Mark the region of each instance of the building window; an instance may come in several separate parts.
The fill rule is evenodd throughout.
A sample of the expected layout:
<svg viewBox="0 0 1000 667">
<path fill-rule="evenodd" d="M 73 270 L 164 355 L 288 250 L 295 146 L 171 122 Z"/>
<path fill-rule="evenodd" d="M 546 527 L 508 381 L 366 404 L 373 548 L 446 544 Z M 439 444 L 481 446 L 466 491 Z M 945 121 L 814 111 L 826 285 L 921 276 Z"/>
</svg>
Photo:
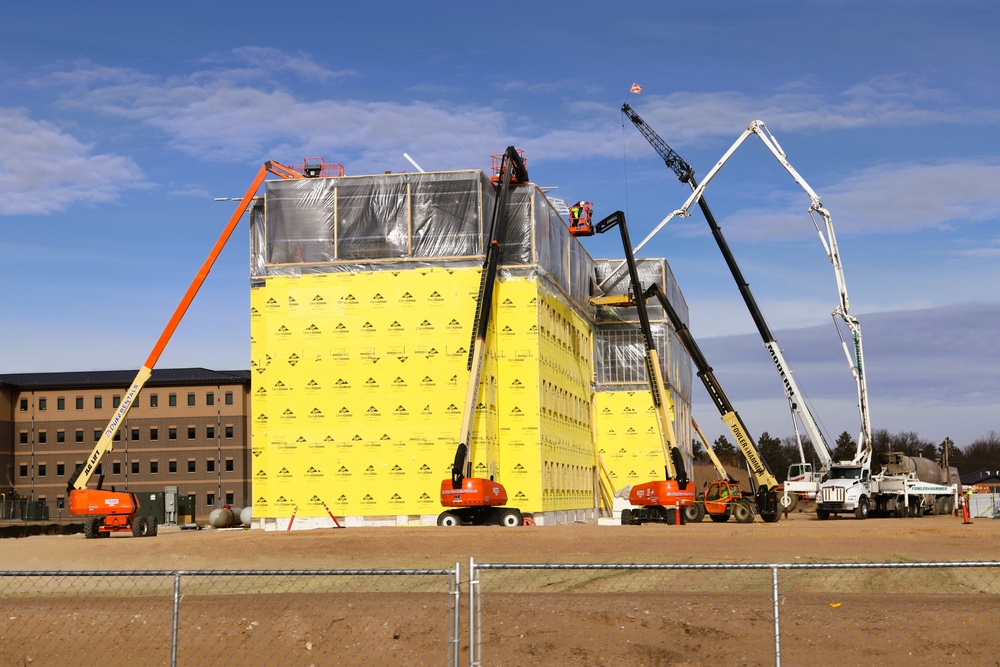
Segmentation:
<svg viewBox="0 0 1000 667">
<path fill-rule="evenodd" d="M 58 397 L 57 400 L 57 410 L 61 411 L 65 410 L 65 398 L 63 397 Z"/>
<path fill-rule="evenodd" d="M 210 406 L 214 405 L 214 392 L 210 392 L 206 394 L 206 405 Z"/>
<path fill-rule="evenodd" d="M 210 473 L 211 473 L 215 471 L 215 459 L 206 459 L 206 471 Z"/>
<path fill-rule="evenodd" d="M 57 476 L 64 476 L 65 474 L 65 464 L 63 463 L 57 463 Z"/>
<path fill-rule="evenodd" d="M 232 492 L 226 492 L 225 496 L 226 500 L 224 504 L 232 506 L 234 503 L 234 493 Z"/>
<path fill-rule="evenodd" d="M 149 401 L 149 407 L 154 408 L 158 407 L 158 394 L 150 394 Z"/>
<path fill-rule="evenodd" d="M 213 507 L 215 503 L 215 496 L 213 493 L 210 493 L 206 494 L 206 505 L 210 507 Z"/>
<path fill-rule="evenodd" d="M 132 474 L 139 474 L 140 470 L 139 461 L 132 461 L 131 464 L 131 470 Z"/>
<path fill-rule="evenodd" d="M 187 463 L 187 468 L 189 473 L 195 473 L 196 471 L 196 461 L 193 459 L 189 459 Z"/>
<path fill-rule="evenodd" d="M 22 477 L 27 477 L 28 475 L 28 465 L 23 463 L 19 465 L 19 476 Z"/>
<path fill-rule="evenodd" d="M 195 394 L 193 393 L 188 393 L 187 398 L 187 406 L 192 407 L 196 405 L 195 398 Z"/>
<path fill-rule="evenodd" d="M 65 443 L 65 431 L 63 430 L 58 430 L 57 433 L 57 443 L 61 443 L 59 444 Z"/>
<path fill-rule="evenodd" d="M 116 430 L 113 436 L 113 441 L 116 442 L 120 442 L 121 440 L 121 432 L 120 430 Z"/>
<path fill-rule="evenodd" d="M 22 411 L 28 411 L 28 399 L 26 398 L 21 398 L 19 403 L 21 412 Z"/>
<path fill-rule="evenodd" d="M 170 460 L 168 464 L 168 472 L 174 475 L 177 471 L 177 461 L 175 460 Z"/>
<path fill-rule="evenodd" d="M 97 394 L 94 398 L 94 408 L 97 409 L 101 409 L 102 407 L 102 396 Z"/>
<path fill-rule="evenodd" d="M 75 399 L 75 408 L 78 410 L 82 410 L 83 406 L 84 400 L 82 396 L 77 396 Z"/>
<path fill-rule="evenodd" d="M 38 433 L 38 440 L 39 444 L 46 444 L 47 440 L 47 434 L 45 430 L 40 430 Z"/>
<path fill-rule="evenodd" d="M 65 509 L 65 498 L 60 496 L 61 497 L 57 497 L 56 502 L 56 508 L 59 510 Z"/>
<path fill-rule="evenodd" d="M 102 432 L 100 429 L 95 429 L 93 433 L 94 433 L 94 442 L 98 442 L 100 440 Z"/>
<path fill-rule="evenodd" d="M 190 427 L 187 427 L 187 439 L 192 440 L 196 439 L 196 427 L 192 426 L 188 426 Z"/>
<path fill-rule="evenodd" d="M 46 464 L 39 464 L 38 467 L 38 476 L 41 477 L 45 477 L 47 473 L 47 468 Z"/>
<path fill-rule="evenodd" d="M 121 397 L 118 395 L 113 395 L 112 404 L 113 404 L 113 408 L 118 408 L 120 405 L 121 401 Z"/>
<path fill-rule="evenodd" d="M 233 405 L 233 392 L 229 391 L 225 392 L 225 405 Z"/>
<path fill-rule="evenodd" d="M 209 439 L 214 439 L 215 437 L 215 430 L 214 426 L 207 426 L 206 429 L 206 438 Z"/>
<path fill-rule="evenodd" d="M 229 425 L 225 426 L 225 438 L 228 439 L 232 439 L 234 435 L 234 428 L 232 425 Z"/>
<path fill-rule="evenodd" d="M 131 431 L 131 440 L 134 441 L 139 441 L 140 437 L 140 429 L 138 428 L 132 428 Z"/>
<path fill-rule="evenodd" d="M 78 428 L 75 432 L 75 442 L 79 443 L 83 443 L 84 439 L 83 430 L 79 429 Z"/>
<path fill-rule="evenodd" d="M 121 462 L 117 461 L 113 462 L 113 467 L 112 474 L 115 475 L 120 475 L 121 473 Z"/>
<path fill-rule="evenodd" d="M 234 458 L 227 458 L 225 461 L 225 472 L 234 472 Z"/>
<path fill-rule="evenodd" d="M 168 432 L 168 439 L 171 440 L 176 440 L 177 436 L 177 431 L 176 427 L 169 427 Z"/>
<path fill-rule="evenodd" d="M 176 407 L 177 405 L 177 398 L 176 393 L 170 393 L 168 396 L 168 406 L 171 407 Z"/>
<path fill-rule="evenodd" d="M 149 469 L 151 474 L 155 474 L 158 473 L 158 461 L 156 460 L 152 460 L 154 461 L 150 461 L 150 464 Z"/>
<path fill-rule="evenodd" d="M 43 397 L 38 398 L 38 407 L 40 411 L 43 411 L 47 409 L 47 399 Z"/>
<path fill-rule="evenodd" d="M 152 441 L 157 441 L 158 439 L 158 428 L 154 427 L 150 427 L 150 432 L 149 439 Z"/>
<path fill-rule="evenodd" d="M 19 438 L 20 444 L 28 444 L 29 440 L 28 439 L 28 432 L 26 431 L 21 431 L 19 435 Z"/>
</svg>

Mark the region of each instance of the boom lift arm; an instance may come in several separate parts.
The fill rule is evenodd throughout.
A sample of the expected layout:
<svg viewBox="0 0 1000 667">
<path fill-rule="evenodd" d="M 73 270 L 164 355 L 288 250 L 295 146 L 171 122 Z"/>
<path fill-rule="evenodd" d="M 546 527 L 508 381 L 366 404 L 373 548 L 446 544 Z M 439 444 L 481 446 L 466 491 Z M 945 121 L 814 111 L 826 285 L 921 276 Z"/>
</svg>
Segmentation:
<svg viewBox="0 0 1000 667">
<path fill-rule="evenodd" d="M 115 435 L 122 424 L 139 393 L 150 377 L 155 365 L 235 228 L 255 196 L 258 189 L 269 171 L 283 179 L 304 178 L 301 174 L 276 162 L 271 161 L 264 163 L 203 264 L 195 276 L 139 372 L 125 394 L 118 408 L 103 431 L 98 442 L 84 464 L 75 470 L 68 481 L 71 513 L 89 515 L 126 514 L 118 509 L 132 494 L 101 490 L 103 474 L 96 490 L 87 488 L 100 463 L 113 448 Z"/>
<path fill-rule="evenodd" d="M 682 454 L 677 447 L 672 415 L 668 409 L 669 396 L 665 388 L 658 355 L 652 333 L 644 298 L 636 298 L 635 302 L 646 347 L 646 364 L 647 376 L 661 436 L 661 441 L 665 462 L 666 480 L 675 480 L 682 489 L 687 485 L 689 479 L 685 470 Z M 617 226 L 620 230 L 633 293 L 642 294 L 640 281 L 630 242 L 624 212 L 616 211 L 599 222 L 595 228 L 596 233 L 602 234 Z"/>
<path fill-rule="evenodd" d="M 696 200 L 710 227 L 713 236 L 727 264 L 782 382 L 783 388 L 792 411 L 799 419 L 805 428 L 822 468 L 828 470 L 833 463 L 828 442 L 811 412 L 778 343 L 774 337 L 708 205 L 707 201 L 702 195 Z M 693 170 L 630 106 L 624 103 L 622 110 L 682 183 L 687 183 L 695 192 L 700 189 Z M 666 223 L 661 223 L 636 249 L 640 248 Z"/>
</svg>

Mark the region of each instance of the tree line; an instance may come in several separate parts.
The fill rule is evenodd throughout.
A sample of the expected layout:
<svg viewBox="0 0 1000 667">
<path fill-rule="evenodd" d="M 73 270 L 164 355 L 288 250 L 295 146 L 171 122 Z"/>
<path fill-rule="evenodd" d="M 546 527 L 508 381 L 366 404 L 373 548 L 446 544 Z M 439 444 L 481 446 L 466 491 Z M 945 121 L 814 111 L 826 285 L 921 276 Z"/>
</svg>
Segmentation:
<svg viewBox="0 0 1000 667">
<path fill-rule="evenodd" d="M 904 431 L 891 435 L 887 429 L 876 429 L 872 431 L 873 473 L 877 468 L 881 454 L 890 451 L 901 452 L 909 456 L 922 456 L 940 463 L 946 460 L 949 466 L 958 468 L 960 475 L 986 469 L 1000 470 L 1000 435 L 992 431 L 963 447 L 956 445 L 952 439 L 947 437 L 940 443 L 936 444 L 919 436 L 916 432 Z M 777 478 L 783 481 L 790 465 L 801 462 L 799 445 L 795 437 L 775 438 L 766 431 L 756 440 L 760 454 Z M 718 457 L 724 464 L 743 467 L 745 462 L 739 449 L 723 434 L 711 446 Z M 836 440 L 832 457 L 834 461 L 849 460 L 855 456 L 857 442 L 846 430 Z M 814 470 L 819 470 L 820 466 L 809 440 L 803 436 L 802 447 L 806 462 L 812 462 Z M 692 444 L 696 461 L 708 461 L 709 457 L 699 441 L 695 440 Z"/>
</svg>

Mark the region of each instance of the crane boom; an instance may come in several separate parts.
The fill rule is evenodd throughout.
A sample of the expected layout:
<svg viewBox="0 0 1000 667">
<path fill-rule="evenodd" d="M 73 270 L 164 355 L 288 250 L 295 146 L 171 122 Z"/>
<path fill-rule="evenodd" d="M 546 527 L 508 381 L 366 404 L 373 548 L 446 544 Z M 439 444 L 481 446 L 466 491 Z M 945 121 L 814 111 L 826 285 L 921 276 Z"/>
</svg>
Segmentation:
<svg viewBox="0 0 1000 667">
<path fill-rule="evenodd" d="M 713 236 L 722 254 L 782 382 L 782 386 L 791 410 L 799 419 L 805 428 L 822 468 L 828 470 L 833 463 L 827 439 L 820 428 L 796 382 L 795 378 L 754 297 L 705 198 L 699 195 L 698 205 L 710 227 Z M 681 182 L 688 184 L 696 192 L 700 190 L 693 169 L 626 103 L 621 110 L 643 135 Z M 658 227 L 646 240 L 656 233 Z"/>
</svg>

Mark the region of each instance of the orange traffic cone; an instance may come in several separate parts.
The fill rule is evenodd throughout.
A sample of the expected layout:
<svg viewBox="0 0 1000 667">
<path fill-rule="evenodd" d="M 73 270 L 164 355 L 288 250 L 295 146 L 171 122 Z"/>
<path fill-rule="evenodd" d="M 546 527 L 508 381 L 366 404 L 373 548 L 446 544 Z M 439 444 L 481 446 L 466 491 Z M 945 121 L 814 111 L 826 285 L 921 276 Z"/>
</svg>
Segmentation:
<svg viewBox="0 0 1000 667">
<path fill-rule="evenodd" d="M 963 524 L 972 524 L 968 496 L 963 495 L 962 500 Z"/>
</svg>

